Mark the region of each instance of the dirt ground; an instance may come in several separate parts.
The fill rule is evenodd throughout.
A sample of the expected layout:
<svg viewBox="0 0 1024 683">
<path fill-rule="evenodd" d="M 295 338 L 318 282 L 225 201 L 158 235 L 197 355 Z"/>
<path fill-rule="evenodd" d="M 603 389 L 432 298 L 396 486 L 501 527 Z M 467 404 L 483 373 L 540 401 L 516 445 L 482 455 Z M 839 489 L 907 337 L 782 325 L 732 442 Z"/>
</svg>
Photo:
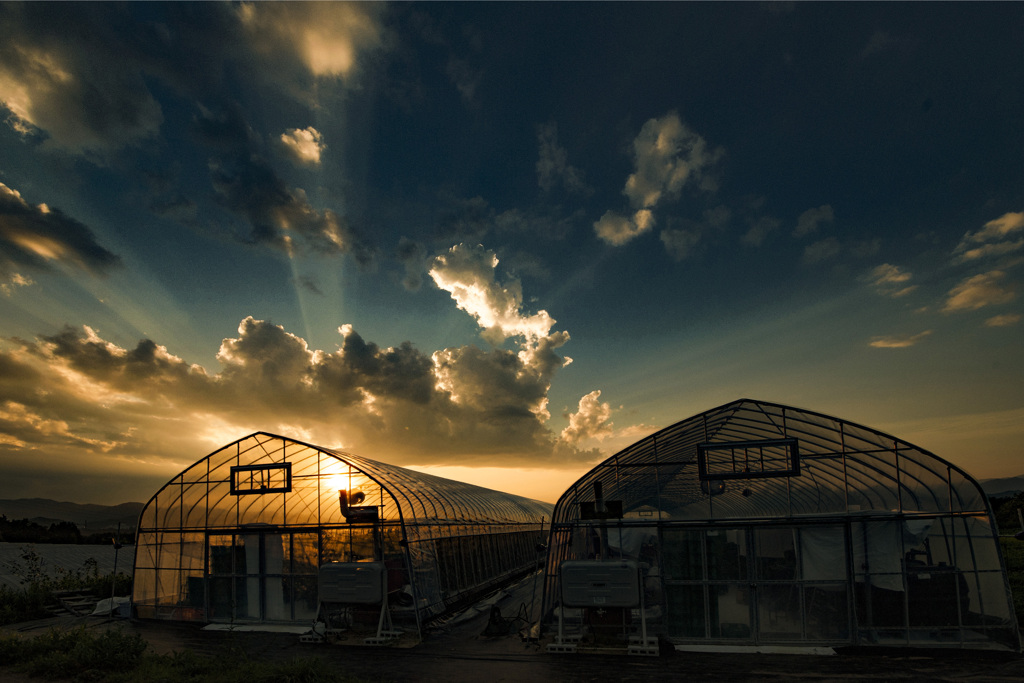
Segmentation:
<svg viewBox="0 0 1024 683">
<path fill-rule="evenodd" d="M 376 647 L 363 645 L 361 638 L 319 643 L 300 642 L 299 633 L 234 630 L 202 630 L 202 625 L 94 617 L 55 618 L 5 628 L 31 636 L 55 627 L 121 628 L 141 634 L 157 654 L 186 651 L 215 656 L 229 648 L 257 659 L 322 658 L 346 673 L 371 682 L 418 683 L 520 683 L 581 683 L 588 682 L 655 683 L 684 680 L 705 681 L 942 681 L 998 682 L 1024 682 L 1024 656 L 1014 653 L 967 650 L 915 650 L 884 648 L 844 648 L 831 655 L 682 652 L 669 649 L 656 657 L 631 656 L 621 652 L 583 652 L 560 654 L 546 652 L 546 639 L 526 639 L 514 619 L 509 618 L 509 635 L 486 637 L 493 603 L 504 617 L 520 614 L 529 616 L 528 606 L 539 612 L 539 601 L 530 598 L 538 589 L 536 581 L 525 581 L 426 632 L 423 642 L 402 639 L 396 646 Z"/>
<path fill-rule="evenodd" d="M 349 673 L 369 680 L 409 683 L 483 681 L 490 683 L 519 682 L 664 682 L 684 680 L 725 681 L 1024 681 L 1024 658 L 1015 654 L 968 651 L 872 651 L 854 648 L 829 656 L 812 655 L 677 653 L 654 657 L 640 657 L 621 654 L 549 654 L 540 643 L 525 642 L 517 635 L 489 638 L 478 635 L 465 638 L 466 627 L 456 632 L 430 635 L 424 642 L 412 648 L 380 648 L 341 644 L 307 644 L 288 634 L 204 632 L 150 624 L 133 624 L 157 650 L 190 648 L 213 653 L 222 646 L 239 647 L 264 657 L 314 656 L 326 659 Z M 466 625 L 483 631 L 487 620 L 485 616 Z"/>
<path fill-rule="evenodd" d="M 203 630 L 197 625 L 93 617 L 52 619 L 20 625 L 17 630 L 29 636 L 53 627 L 121 628 L 142 634 L 157 654 L 188 650 L 214 656 L 228 648 L 260 659 L 323 658 L 348 674 L 373 682 L 416 683 L 457 683 L 466 682 L 507 683 L 527 681 L 534 683 L 574 683 L 614 681 L 625 683 L 684 681 L 923 681 L 1024 682 L 1024 658 L 1019 654 L 961 650 L 938 651 L 848 648 L 831 655 L 691 653 L 671 652 L 655 658 L 599 653 L 554 654 L 546 652 L 541 643 L 525 641 L 519 634 L 490 638 L 482 635 L 489 618 L 486 611 L 452 628 L 430 633 L 422 643 L 407 647 L 377 647 L 340 643 L 303 643 L 295 633 Z"/>
</svg>

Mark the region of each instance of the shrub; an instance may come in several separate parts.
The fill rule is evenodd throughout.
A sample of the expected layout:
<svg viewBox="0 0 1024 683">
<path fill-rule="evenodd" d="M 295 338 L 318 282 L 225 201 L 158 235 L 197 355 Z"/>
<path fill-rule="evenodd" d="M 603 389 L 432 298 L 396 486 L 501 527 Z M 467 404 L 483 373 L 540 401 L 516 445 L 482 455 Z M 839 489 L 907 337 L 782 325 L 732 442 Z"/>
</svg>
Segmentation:
<svg viewBox="0 0 1024 683">
<path fill-rule="evenodd" d="M 14 634 L 5 635 L 0 640 L 0 666 L 16 666 L 30 675 L 48 678 L 98 678 L 97 674 L 130 671 L 136 668 L 148 646 L 145 640 L 138 634 L 126 633 L 119 629 L 92 632 L 82 627 L 68 630 L 53 629 L 35 638 L 28 638 Z"/>
<path fill-rule="evenodd" d="M 31 638 L 16 634 L 0 634 L 0 679 L 4 669 L 13 668 L 30 676 L 50 680 L 106 681 L 112 683 L 158 680 L 167 683 L 193 683 L 200 680 L 206 683 L 358 683 L 362 680 L 339 672 L 338 667 L 319 657 L 296 657 L 286 660 L 266 660 L 258 653 L 251 653 L 237 647 L 227 648 L 215 655 L 199 654 L 189 651 L 160 655 L 148 650 L 146 641 L 138 633 L 127 633 L 119 628 L 102 631 L 91 631 L 81 627 L 67 630 L 52 629 L 44 634 Z"/>
<path fill-rule="evenodd" d="M 21 548 L 20 559 L 6 563 L 7 567 L 19 580 L 24 588 L 16 589 L 0 585 L 0 625 L 48 617 L 46 606 L 57 602 L 54 592 L 64 590 L 78 590 L 89 591 L 99 598 L 110 597 L 113 589 L 115 595 L 125 595 L 131 593 L 132 577 L 123 573 L 103 575 L 99 573 L 96 561 L 92 558 L 85 560 L 78 568 L 55 567 L 52 574 L 46 570 L 45 562 L 30 544 Z"/>
<path fill-rule="evenodd" d="M 120 630 L 107 630 L 95 633 L 82 628 L 61 632 L 53 629 L 47 636 L 37 637 L 39 655 L 28 662 L 27 670 L 30 675 L 54 678 L 81 676 L 87 672 L 106 672 L 129 671 L 136 667 L 148 646 L 140 634 L 128 634 Z"/>
<path fill-rule="evenodd" d="M 1000 539 L 1015 611 L 1019 625 L 1024 626 L 1024 541 L 1019 541 L 1012 537 L 1002 536 Z"/>
<path fill-rule="evenodd" d="M 50 616 L 45 606 L 54 600 L 50 591 L 31 586 L 23 589 L 16 589 L 5 586 L 0 586 L 0 625 L 3 625 L 43 618 Z"/>
</svg>

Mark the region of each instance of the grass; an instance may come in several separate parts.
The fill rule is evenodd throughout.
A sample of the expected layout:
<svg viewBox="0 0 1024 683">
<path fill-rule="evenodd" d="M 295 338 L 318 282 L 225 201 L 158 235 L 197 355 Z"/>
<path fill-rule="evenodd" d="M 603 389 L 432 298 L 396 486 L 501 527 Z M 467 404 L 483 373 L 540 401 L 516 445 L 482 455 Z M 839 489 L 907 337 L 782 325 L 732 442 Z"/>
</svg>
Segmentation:
<svg viewBox="0 0 1024 683">
<path fill-rule="evenodd" d="M 1024 626 L 1024 542 L 1019 541 L 1012 537 L 1000 537 L 1007 573 L 1008 580 L 1012 593 L 1014 608 L 1019 625 Z"/>
<path fill-rule="evenodd" d="M 361 680 L 338 673 L 335 668 L 323 659 L 311 657 L 274 661 L 252 658 L 240 649 L 228 649 L 216 655 L 200 655 L 190 651 L 176 652 L 166 655 L 152 653 L 142 635 L 117 629 L 94 631 L 80 627 L 68 630 L 53 629 L 32 639 L 15 633 L 0 635 L 0 671 L 10 670 L 47 680 L 65 680 L 117 683 L 151 680 L 167 683 L 357 683 Z"/>
</svg>

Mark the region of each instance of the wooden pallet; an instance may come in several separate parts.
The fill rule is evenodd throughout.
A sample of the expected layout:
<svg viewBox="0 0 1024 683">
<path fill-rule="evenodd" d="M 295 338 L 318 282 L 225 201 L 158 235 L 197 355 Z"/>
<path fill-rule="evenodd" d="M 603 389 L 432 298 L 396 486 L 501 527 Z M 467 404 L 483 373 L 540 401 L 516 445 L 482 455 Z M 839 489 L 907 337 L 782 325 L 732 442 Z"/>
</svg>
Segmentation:
<svg viewBox="0 0 1024 683">
<path fill-rule="evenodd" d="M 54 594 L 58 601 L 58 604 L 46 607 L 51 613 L 57 616 L 88 616 L 93 612 L 99 600 L 90 591 L 59 591 Z"/>
</svg>

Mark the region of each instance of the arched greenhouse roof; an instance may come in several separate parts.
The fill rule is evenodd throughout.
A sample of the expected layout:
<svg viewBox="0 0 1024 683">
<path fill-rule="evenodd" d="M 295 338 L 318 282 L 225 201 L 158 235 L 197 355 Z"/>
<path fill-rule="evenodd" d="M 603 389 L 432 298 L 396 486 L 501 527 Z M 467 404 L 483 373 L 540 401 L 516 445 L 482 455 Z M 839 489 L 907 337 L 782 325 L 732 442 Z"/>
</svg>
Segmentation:
<svg viewBox="0 0 1024 683">
<path fill-rule="evenodd" d="M 381 519 L 408 525 L 535 523 L 552 518 L 550 504 L 420 472 L 265 432 L 257 432 L 220 448 L 177 475 L 152 497 L 142 514 L 139 530 L 232 528 L 248 524 L 315 525 L 344 523 L 338 504 L 338 491 L 362 486 L 380 490 L 367 496 L 381 507 Z M 247 477 L 244 486 L 257 486 L 242 493 L 258 493 L 262 495 L 236 495 L 240 476 Z"/>
<path fill-rule="evenodd" d="M 740 399 L 678 422 L 639 441 L 601 462 L 570 487 L 556 503 L 553 524 L 563 524 L 578 519 L 582 509 L 595 502 L 598 489 L 604 500 L 622 504 L 623 521 L 748 519 L 810 516 L 887 514 L 988 513 L 988 502 L 978 483 L 960 468 L 908 442 L 867 427 L 816 412 L 763 401 Z"/>
</svg>

